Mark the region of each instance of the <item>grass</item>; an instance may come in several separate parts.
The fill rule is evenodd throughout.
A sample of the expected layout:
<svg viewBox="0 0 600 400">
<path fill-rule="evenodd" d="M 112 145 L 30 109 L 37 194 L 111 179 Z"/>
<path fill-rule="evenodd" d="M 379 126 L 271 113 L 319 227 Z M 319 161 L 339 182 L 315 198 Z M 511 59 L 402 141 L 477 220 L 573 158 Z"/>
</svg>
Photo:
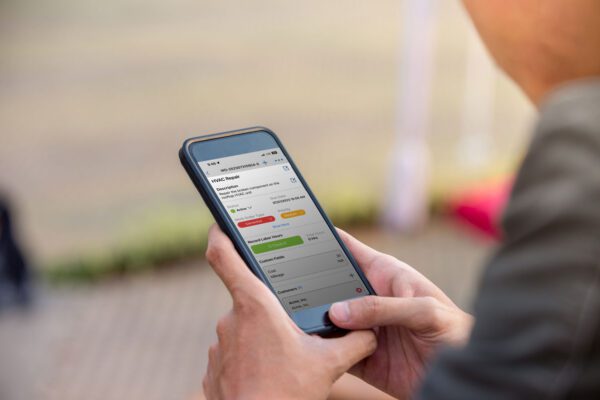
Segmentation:
<svg viewBox="0 0 600 400">
<path fill-rule="evenodd" d="M 154 210 L 128 223 L 131 228 L 116 245 L 101 251 L 89 251 L 65 257 L 52 261 L 41 270 L 43 277 L 54 284 L 77 283 L 90 283 L 139 272 L 169 266 L 181 261 L 201 257 L 206 249 L 208 227 L 215 221 L 207 210 L 165 207 L 158 210 Z M 376 202 L 362 198 L 357 194 L 348 193 L 338 194 L 334 197 L 324 197 L 324 208 L 331 211 L 329 215 L 336 225 L 342 227 L 353 227 L 375 223 L 379 211 Z"/>
<path fill-rule="evenodd" d="M 182 207 L 164 206 L 157 209 L 149 210 L 127 222 L 126 228 L 117 244 L 98 251 L 86 251 L 52 261 L 41 269 L 43 276 L 49 281 L 56 284 L 75 283 L 90 283 L 153 269 L 167 267 L 184 260 L 202 257 L 206 248 L 208 228 L 215 222 L 207 209 L 196 205 L 192 207 Z M 319 196 L 322 205 L 335 225 L 345 229 L 376 224 L 380 213 L 380 200 L 356 189 L 349 189 L 349 186 L 341 186 Z M 447 176 L 443 185 L 438 181 L 431 182 L 430 209 L 433 214 L 443 214 L 450 191 L 447 186 Z M 496 165 L 494 171 L 502 170 L 501 166 Z M 499 176 L 504 174 L 489 174 Z"/>
<path fill-rule="evenodd" d="M 99 250 L 91 250 L 54 260 L 42 268 L 42 275 L 52 283 L 90 283 L 147 270 L 171 266 L 184 260 L 202 257 L 206 248 L 208 228 L 215 222 L 206 207 L 199 207 L 197 202 L 193 206 L 179 207 L 168 205 L 149 210 L 127 221 L 117 243 Z M 378 220 L 381 202 L 378 197 L 360 190 L 351 185 L 332 186 L 325 192 L 319 194 L 320 202 L 335 225 L 346 229 L 375 224 Z M 452 174 L 440 175 L 432 180 L 429 200 L 431 214 L 443 214 L 449 197 L 459 189 L 470 186 L 460 185 L 456 178 L 452 179 Z M 487 181 L 503 176 L 511 169 L 510 164 L 495 164 L 489 166 Z M 472 177 L 471 184 L 482 180 Z"/>
</svg>

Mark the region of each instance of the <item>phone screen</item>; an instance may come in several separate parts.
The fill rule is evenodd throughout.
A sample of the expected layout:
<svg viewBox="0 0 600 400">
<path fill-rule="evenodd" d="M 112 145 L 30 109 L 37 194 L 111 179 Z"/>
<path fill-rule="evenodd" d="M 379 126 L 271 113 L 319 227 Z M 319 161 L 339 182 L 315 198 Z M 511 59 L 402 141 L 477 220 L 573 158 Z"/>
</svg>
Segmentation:
<svg viewBox="0 0 600 400">
<path fill-rule="evenodd" d="M 264 148 L 269 142 L 259 146 L 260 150 L 197 161 L 208 181 L 284 307 L 296 322 L 302 322 L 304 316 L 319 311 L 325 313 L 333 302 L 370 294 L 367 288 L 346 255 L 285 155 L 273 140 L 270 147 Z"/>
</svg>

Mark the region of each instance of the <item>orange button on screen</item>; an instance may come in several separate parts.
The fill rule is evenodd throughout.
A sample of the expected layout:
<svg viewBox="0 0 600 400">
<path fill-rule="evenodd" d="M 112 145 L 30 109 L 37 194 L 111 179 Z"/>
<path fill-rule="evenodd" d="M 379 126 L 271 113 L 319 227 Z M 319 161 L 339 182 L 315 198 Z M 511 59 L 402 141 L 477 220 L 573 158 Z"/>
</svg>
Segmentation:
<svg viewBox="0 0 600 400">
<path fill-rule="evenodd" d="M 281 214 L 281 217 L 285 219 L 305 215 L 305 210 L 301 209 L 297 209 L 299 210 L 288 211 L 290 212 L 285 212 Z"/>
</svg>

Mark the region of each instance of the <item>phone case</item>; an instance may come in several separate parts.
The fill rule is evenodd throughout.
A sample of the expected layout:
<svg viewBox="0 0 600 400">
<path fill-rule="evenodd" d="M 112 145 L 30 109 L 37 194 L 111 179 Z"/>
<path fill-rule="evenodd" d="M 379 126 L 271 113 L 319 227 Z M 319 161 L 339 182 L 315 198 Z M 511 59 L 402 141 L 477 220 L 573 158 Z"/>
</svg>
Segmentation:
<svg viewBox="0 0 600 400">
<path fill-rule="evenodd" d="M 267 278 L 247 247 L 241 236 L 237 231 L 222 207 L 220 201 L 210 188 L 208 181 L 203 175 L 188 149 L 191 144 L 197 141 L 260 131 L 266 132 L 271 135 L 291 165 L 311 199 L 341 247 L 349 261 L 353 266 L 371 295 L 377 295 L 353 257 L 339 237 L 335 228 L 323 210 L 287 151 L 275 133 L 266 127 L 252 127 L 243 129 L 189 138 L 185 140 L 179 152 L 180 161 L 220 228 L 232 241 L 237 251 L 250 269 L 256 275 L 274 292 Z M 309 330 L 303 329 L 307 333 L 314 333 L 324 336 L 344 333 L 343 329 L 331 324 L 317 329 Z"/>
</svg>

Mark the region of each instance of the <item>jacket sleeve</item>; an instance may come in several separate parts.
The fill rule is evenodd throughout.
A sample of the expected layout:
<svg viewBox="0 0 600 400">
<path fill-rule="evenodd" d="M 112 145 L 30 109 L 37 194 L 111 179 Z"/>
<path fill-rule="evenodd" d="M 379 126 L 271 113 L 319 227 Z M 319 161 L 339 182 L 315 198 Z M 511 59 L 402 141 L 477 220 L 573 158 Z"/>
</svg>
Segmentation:
<svg viewBox="0 0 600 400">
<path fill-rule="evenodd" d="M 474 309 L 476 321 L 469 343 L 462 349 L 445 349 L 433 363 L 417 397 L 424 400 L 445 399 L 539 399 L 569 397 L 582 383 L 582 376 L 594 353 L 598 351 L 600 306 L 600 80 L 589 80 L 572 84 L 556 91 L 542 107 L 540 119 L 530 147 L 517 178 L 503 221 L 504 242 L 484 270 Z"/>
</svg>

